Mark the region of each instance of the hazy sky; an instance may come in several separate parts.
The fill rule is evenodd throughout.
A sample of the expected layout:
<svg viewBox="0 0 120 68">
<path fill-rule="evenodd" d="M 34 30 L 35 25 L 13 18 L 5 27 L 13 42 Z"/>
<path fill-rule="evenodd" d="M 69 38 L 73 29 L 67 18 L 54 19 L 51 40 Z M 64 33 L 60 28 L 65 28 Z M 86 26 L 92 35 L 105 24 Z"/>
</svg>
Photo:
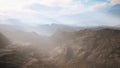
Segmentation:
<svg viewBox="0 0 120 68">
<path fill-rule="evenodd" d="M 73 25 L 71 24 L 78 25 L 84 25 L 82 26 L 89 25 L 119 25 L 120 19 L 119 12 L 120 14 L 120 0 L 0 0 L 0 19 L 2 22 L 0 23 L 7 23 L 10 21 L 8 20 L 15 21 L 19 21 L 19 23 L 29 24 L 33 25 L 40 24 L 49 24 L 53 23 L 62 24 L 68 24 Z"/>
</svg>

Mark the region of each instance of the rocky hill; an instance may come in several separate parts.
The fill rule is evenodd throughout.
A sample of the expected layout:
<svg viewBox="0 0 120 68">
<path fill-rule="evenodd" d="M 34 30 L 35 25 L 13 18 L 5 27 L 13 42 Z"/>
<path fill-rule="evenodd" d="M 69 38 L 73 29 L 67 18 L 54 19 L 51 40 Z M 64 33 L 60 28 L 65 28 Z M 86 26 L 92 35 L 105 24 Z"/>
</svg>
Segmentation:
<svg viewBox="0 0 120 68">
<path fill-rule="evenodd" d="M 101 29 L 94 28 L 92 29 L 85 29 L 78 31 L 72 32 L 62 31 L 58 31 L 52 36 L 48 38 L 50 40 L 44 40 L 44 43 L 50 44 L 48 43 L 53 42 L 49 45 L 53 45 L 54 47 L 46 53 L 36 49 L 36 48 L 21 46 L 14 48 L 16 49 L 11 48 L 9 49 L 12 50 L 11 54 L 7 54 L 3 57 L 4 56 L 0 57 L 0 66 L 3 65 L 4 67 L 4 62 L 7 66 L 4 68 L 120 68 L 120 30 L 116 29 L 109 28 L 105 28 Z M 44 45 L 43 42 L 42 45 Z M 3 59 L 4 57 L 4 61 Z"/>
<path fill-rule="evenodd" d="M 57 42 L 63 42 L 60 45 L 59 49 L 56 50 L 59 50 L 60 49 L 64 51 L 61 51 L 61 55 L 65 55 L 63 56 L 59 56 L 58 64 L 60 59 L 65 58 L 62 60 L 63 64 L 67 65 L 71 67 L 71 65 L 79 66 L 78 68 L 83 66 L 81 64 L 85 65 L 84 64 L 92 66 L 90 65 L 94 66 L 90 68 L 108 68 L 106 67 L 111 68 L 119 68 L 120 60 L 120 44 L 119 46 L 120 42 L 119 43 L 120 39 L 120 30 L 108 28 L 104 28 L 106 29 L 95 29 L 97 30 L 91 29 L 87 29 L 72 33 L 68 33 L 69 34 L 67 35 L 66 35 L 67 33 L 59 35 L 59 40 L 58 38 Z M 67 61 L 63 60 L 65 59 L 69 59 Z M 57 59 L 58 57 L 58 56 L 56 56 Z M 57 54 L 59 54 L 58 52 Z M 55 60 L 55 56 L 54 58 Z M 65 37 L 62 37 L 63 36 Z"/>
</svg>

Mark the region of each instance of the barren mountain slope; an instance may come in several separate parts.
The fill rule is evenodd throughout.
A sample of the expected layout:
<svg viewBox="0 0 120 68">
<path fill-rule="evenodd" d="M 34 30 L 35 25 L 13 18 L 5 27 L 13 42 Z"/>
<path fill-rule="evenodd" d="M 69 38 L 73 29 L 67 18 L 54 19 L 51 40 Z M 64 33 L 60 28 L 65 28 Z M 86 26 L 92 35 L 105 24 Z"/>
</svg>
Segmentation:
<svg viewBox="0 0 120 68">
<path fill-rule="evenodd" d="M 57 43 L 59 43 L 58 46 L 59 44 L 58 50 L 62 50 L 60 54 L 60 56 L 56 56 L 55 54 L 54 58 L 55 60 L 55 55 L 57 59 L 58 57 L 58 59 L 57 63 L 60 64 L 58 63 L 69 66 L 70 64 L 70 67 L 73 66 L 73 65 L 82 67 L 84 64 L 89 65 L 95 66 L 95 68 L 99 67 L 102 68 L 106 67 L 113 68 L 117 68 L 117 67 L 119 68 L 120 60 L 120 30 L 108 28 L 104 29 L 87 29 L 72 33 L 62 33 L 61 35 L 57 36 L 54 37 L 57 39 Z M 60 63 L 61 59 L 63 59 L 62 62 L 64 63 Z M 61 58 L 61 55 L 65 55 L 63 56 Z M 56 53 L 59 54 L 59 53 L 60 52 Z M 93 66 L 92 68 L 94 68 Z"/>
<path fill-rule="evenodd" d="M 30 47 L 33 45 L 27 46 L 19 46 L 14 48 L 10 47 L 11 48 L 5 48 L 9 50 L 6 51 L 11 53 L 6 53 L 2 56 L 0 56 L 0 66 L 3 66 L 3 68 L 120 68 L 120 30 L 116 29 L 109 28 L 99 29 L 93 28 L 95 29 L 85 29 L 78 31 L 72 32 L 62 31 L 58 31 L 52 36 L 48 38 L 47 39 L 49 40 L 44 40 L 44 43 L 42 43 L 42 46 L 47 43 L 48 45 L 51 41 L 52 42 L 50 45 L 56 46 L 54 47 L 46 53 L 40 50 Z M 24 45 L 22 44 L 15 44 L 18 45 Z M 10 44 L 13 46 L 16 46 L 14 45 Z M 2 39 L 1 37 L 0 39 Z M 0 43 L 2 43 L 1 41 Z"/>
</svg>

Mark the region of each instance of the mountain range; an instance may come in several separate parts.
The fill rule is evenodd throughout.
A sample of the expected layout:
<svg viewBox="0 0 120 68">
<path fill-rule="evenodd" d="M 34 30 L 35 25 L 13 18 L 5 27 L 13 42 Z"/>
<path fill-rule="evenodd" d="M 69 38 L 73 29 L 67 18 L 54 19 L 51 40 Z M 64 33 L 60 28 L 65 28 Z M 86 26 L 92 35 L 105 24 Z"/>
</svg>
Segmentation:
<svg viewBox="0 0 120 68">
<path fill-rule="evenodd" d="M 6 48 L 2 48 L 2 50 L 4 49 L 8 51 L 2 51 L 1 54 L 3 56 L 0 56 L 0 66 L 2 66 L 5 68 L 40 68 L 38 67 L 45 68 L 119 68 L 120 66 L 120 45 L 119 47 L 120 41 L 120 31 L 119 29 L 109 28 L 85 28 L 87 29 L 82 29 L 78 31 L 70 32 L 71 31 L 60 30 L 56 31 L 52 36 L 46 37 L 39 36 L 35 35 L 36 37 L 40 39 L 37 39 L 39 43 L 35 43 L 39 45 L 29 44 L 28 46 L 24 46 L 27 44 L 20 43 L 12 44 L 11 42 L 9 46 L 6 46 Z M 29 35 L 29 37 L 25 37 L 25 38 L 34 37 L 34 36 L 28 34 L 25 36 Z M 33 43 L 34 41 L 37 38 L 34 38 Z M 32 43 L 32 39 L 30 39 L 31 41 Z M 0 39 L 2 39 L 1 36 Z M 43 49 L 45 48 L 46 50 Z M 1 41 L 0 43 L 2 43 Z M 44 46 L 46 47 L 43 47 Z M 6 54 L 3 54 L 4 53 Z M 7 66 L 4 66 L 5 65 Z"/>
</svg>

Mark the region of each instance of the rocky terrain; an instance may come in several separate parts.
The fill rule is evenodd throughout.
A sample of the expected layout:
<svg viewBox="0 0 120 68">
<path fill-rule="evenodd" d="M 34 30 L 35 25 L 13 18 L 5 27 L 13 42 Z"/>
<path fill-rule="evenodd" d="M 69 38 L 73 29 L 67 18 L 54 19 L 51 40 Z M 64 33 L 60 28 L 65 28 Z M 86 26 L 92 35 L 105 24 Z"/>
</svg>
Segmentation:
<svg viewBox="0 0 120 68">
<path fill-rule="evenodd" d="M 107 28 L 100 28 L 102 29 L 94 28 L 84 29 L 78 31 L 74 31 L 70 32 L 70 31 L 59 30 L 55 32 L 52 36 L 48 37 L 40 37 L 38 45 L 31 44 L 17 43 L 12 43 L 12 41 L 9 41 L 1 32 L 0 37 L 0 67 L 3 68 L 120 68 L 120 31 L 119 29 Z M 46 50 L 42 49 L 43 48 L 39 46 L 46 46 Z M 52 48 L 49 48 L 50 47 Z M 47 49 L 48 48 L 50 49 Z"/>
</svg>

